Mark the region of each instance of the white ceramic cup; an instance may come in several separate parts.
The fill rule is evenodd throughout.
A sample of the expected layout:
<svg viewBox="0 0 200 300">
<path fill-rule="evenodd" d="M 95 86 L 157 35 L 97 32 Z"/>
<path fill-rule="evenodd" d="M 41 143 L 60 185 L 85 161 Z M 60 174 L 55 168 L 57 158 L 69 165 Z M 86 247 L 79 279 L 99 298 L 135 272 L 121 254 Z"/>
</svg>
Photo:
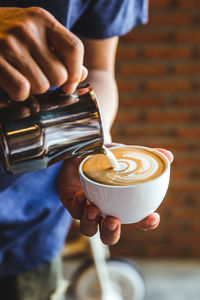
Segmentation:
<svg viewBox="0 0 200 300">
<path fill-rule="evenodd" d="M 82 185 L 83 189 L 88 200 L 99 208 L 103 216 L 113 216 L 119 218 L 123 224 L 127 224 L 132 223 L 139 222 L 152 213 L 157 209 L 163 200 L 166 194 L 168 188 L 170 176 L 170 164 L 167 158 L 163 154 L 158 151 L 151 148 L 140 146 L 124 146 L 127 147 L 134 147 L 138 148 L 145 149 L 158 155 L 164 160 L 166 167 L 163 173 L 159 176 L 149 181 L 133 185 L 125 186 L 115 186 L 107 185 L 95 182 L 86 177 L 82 170 L 83 163 L 90 157 L 86 157 L 81 163 L 79 167 L 80 178 Z M 109 149 L 120 148 L 120 146 L 109 148 Z"/>
</svg>

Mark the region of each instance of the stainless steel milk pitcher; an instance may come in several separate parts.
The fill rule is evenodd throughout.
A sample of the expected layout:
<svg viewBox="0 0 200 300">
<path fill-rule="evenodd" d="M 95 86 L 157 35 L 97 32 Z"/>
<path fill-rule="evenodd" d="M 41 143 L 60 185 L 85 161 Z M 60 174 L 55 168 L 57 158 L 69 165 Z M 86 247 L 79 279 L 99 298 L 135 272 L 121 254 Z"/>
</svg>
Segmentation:
<svg viewBox="0 0 200 300">
<path fill-rule="evenodd" d="M 15 114 L 14 118 L 9 119 L 10 114 L 9 109 L 4 113 L 0 113 L 0 149 L 2 161 L 7 172 L 11 174 L 19 174 L 31 171 L 45 168 L 60 160 L 102 151 L 103 141 L 103 134 L 102 123 L 97 103 L 95 94 L 91 87 L 89 85 L 78 88 L 74 94 L 70 95 L 66 94 L 60 89 L 48 92 L 42 95 L 37 95 L 31 96 L 28 100 L 16 105 L 24 105 L 30 108 L 30 115 L 21 118 Z M 31 109 L 31 103 L 33 101 L 35 109 Z M 7 105 L 12 108 L 12 104 Z"/>
</svg>

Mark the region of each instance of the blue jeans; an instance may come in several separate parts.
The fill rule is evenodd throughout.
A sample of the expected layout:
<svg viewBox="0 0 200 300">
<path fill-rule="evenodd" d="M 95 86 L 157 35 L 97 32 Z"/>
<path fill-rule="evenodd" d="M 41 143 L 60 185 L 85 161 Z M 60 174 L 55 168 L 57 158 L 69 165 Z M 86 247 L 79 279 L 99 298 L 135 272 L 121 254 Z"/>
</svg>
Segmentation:
<svg viewBox="0 0 200 300">
<path fill-rule="evenodd" d="M 65 300 L 65 282 L 62 276 L 62 261 L 61 254 L 58 254 L 52 261 L 45 264 L 33 270 L 27 271 L 19 275 L 0 279 L 0 299 L 11 300 Z"/>
</svg>

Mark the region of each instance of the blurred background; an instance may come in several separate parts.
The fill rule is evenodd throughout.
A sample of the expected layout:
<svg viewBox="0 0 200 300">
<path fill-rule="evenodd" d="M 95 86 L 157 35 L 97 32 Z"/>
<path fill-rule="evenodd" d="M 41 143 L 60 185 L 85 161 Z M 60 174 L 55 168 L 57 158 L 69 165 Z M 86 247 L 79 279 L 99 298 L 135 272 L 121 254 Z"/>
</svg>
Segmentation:
<svg viewBox="0 0 200 300">
<path fill-rule="evenodd" d="M 170 187 L 164 201 L 158 211 L 161 216 L 160 226 L 155 230 L 150 232 L 137 231 L 133 225 L 123 225 L 121 239 L 117 245 L 110 247 L 112 256 L 128 257 L 136 261 L 146 280 L 148 289 L 147 299 L 171 300 L 186 299 L 196 300 L 200 299 L 200 289 L 199 285 L 200 275 L 200 185 L 200 35 L 200 0 L 150 0 L 149 23 L 145 26 L 139 26 L 120 39 L 117 61 L 116 75 L 119 88 L 120 100 L 119 112 L 112 130 L 113 141 L 127 144 L 166 148 L 173 152 L 175 158 L 172 166 Z"/>
<path fill-rule="evenodd" d="M 149 24 L 145 26 L 135 28 L 132 32 L 121 38 L 117 59 L 117 78 L 120 94 L 120 109 L 112 131 L 113 141 L 136 145 L 143 145 L 153 147 L 162 147 L 172 151 L 175 157 L 172 167 L 170 188 L 163 204 L 158 210 L 161 215 L 161 222 L 159 228 L 155 231 L 146 233 L 134 232 L 131 226 L 124 227 L 120 244 L 112 249 L 114 254 L 155 257 L 200 257 L 200 204 L 199 200 L 200 190 L 200 70 L 200 0 L 150 0 Z"/>
<path fill-rule="evenodd" d="M 172 165 L 170 187 L 165 200 L 158 211 L 161 216 L 161 222 L 159 228 L 152 232 L 145 232 L 133 231 L 133 226 L 124 226 L 120 244 L 112 248 L 113 254 L 146 257 L 183 257 L 200 258 L 200 203 L 199 199 L 200 193 L 200 0 L 150 0 L 149 23 L 145 26 L 138 26 L 132 32 L 121 38 L 117 58 L 117 79 L 120 95 L 120 105 L 119 112 L 112 131 L 113 141 L 136 145 L 141 145 L 153 147 L 162 147 L 172 151 L 175 159 Z"/>
</svg>

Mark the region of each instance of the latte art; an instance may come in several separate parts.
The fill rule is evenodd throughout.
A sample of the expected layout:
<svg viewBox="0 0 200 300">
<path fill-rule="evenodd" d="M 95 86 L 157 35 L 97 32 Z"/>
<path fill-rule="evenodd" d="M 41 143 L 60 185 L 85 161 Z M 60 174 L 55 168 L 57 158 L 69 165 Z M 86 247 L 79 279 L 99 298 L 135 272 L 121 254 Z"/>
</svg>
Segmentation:
<svg viewBox="0 0 200 300">
<path fill-rule="evenodd" d="M 90 179 L 97 182 L 108 185 L 125 186 L 132 185 L 149 181 L 157 177 L 162 174 L 166 167 L 165 162 L 158 154 L 152 151 L 145 149 L 133 147 L 122 147 L 120 148 L 111 150 L 115 156 L 117 160 L 118 164 L 118 168 L 112 168 L 109 164 L 108 160 L 104 154 L 98 154 L 91 157 L 83 163 L 83 171 L 86 176 Z"/>
</svg>

